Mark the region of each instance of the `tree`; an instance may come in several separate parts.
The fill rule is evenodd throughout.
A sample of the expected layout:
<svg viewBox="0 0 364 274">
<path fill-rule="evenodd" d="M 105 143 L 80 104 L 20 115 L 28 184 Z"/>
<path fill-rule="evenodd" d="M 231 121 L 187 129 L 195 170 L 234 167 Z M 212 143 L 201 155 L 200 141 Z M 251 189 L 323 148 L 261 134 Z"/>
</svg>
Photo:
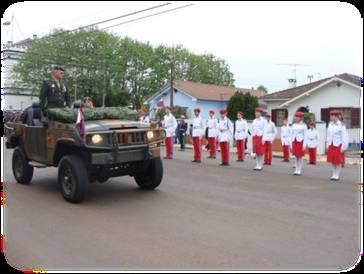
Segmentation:
<svg viewBox="0 0 364 274">
<path fill-rule="evenodd" d="M 263 91 L 263 92 L 267 94 L 268 93 L 268 89 L 264 86 L 263 85 L 259 85 L 257 88 L 257 90 Z"/>
<path fill-rule="evenodd" d="M 127 37 L 123 38 L 107 32 L 92 28 L 71 32 L 56 30 L 44 37 L 33 40 L 31 45 L 13 68 L 13 78 L 17 80 L 14 84 L 18 87 L 30 87 L 34 94 L 38 94 L 42 81 L 48 79 L 52 64 L 64 65 L 65 69 L 65 81 L 73 99 L 79 99 L 85 96 L 92 96 L 95 106 L 108 105 L 125 105 L 131 103 L 135 109 L 140 109 L 146 99 L 159 90 L 170 81 L 170 75 L 171 61 L 173 61 L 175 70 L 175 79 L 186 80 L 221 85 L 234 85 L 233 75 L 225 61 L 216 57 L 212 54 L 196 55 L 179 45 L 175 47 L 167 47 L 163 45 L 155 47 L 149 44 L 136 41 Z"/>
<path fill-rule="evenodd" d="M 237 112 L 242 111 L 244 114 L 244 118 L 249 120 L 254 119 L 255 108 L 258 106 L 258 97 L 254 96 L 249 93 L 244 93 L 237 91 L 230 99 L 228 103 L 227 110 L 228 108 L 228 116 L 231 120 L 235 121 L 237 116 Z"/>
</svg>

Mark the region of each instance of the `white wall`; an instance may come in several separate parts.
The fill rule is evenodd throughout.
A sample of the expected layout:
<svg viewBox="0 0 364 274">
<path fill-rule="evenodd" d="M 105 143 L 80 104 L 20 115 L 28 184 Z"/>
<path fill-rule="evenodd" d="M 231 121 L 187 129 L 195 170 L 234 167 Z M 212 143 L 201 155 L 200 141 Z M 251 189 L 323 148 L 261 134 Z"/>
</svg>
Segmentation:
<svg viewBox="0 0 364 274">
<path fill-rule="evenodd" d="M 309 106 L 309 111 L 315 114 L 316 120 L 321 121 L 321 108 L 340 107 L 360 107 L 360 96 L 361 92 L 359 87 L 355 88 L 342 82 L 341 87 L 337 87 L 335 83 L 332 82 L 327 85 L 313 92 L 309 95 L 301 98 L 293 102 L 287 106 L 288 112 L 288 117 L 289 121 L 292 121 L 295 112 L 301 107 Z"/>
</svg>

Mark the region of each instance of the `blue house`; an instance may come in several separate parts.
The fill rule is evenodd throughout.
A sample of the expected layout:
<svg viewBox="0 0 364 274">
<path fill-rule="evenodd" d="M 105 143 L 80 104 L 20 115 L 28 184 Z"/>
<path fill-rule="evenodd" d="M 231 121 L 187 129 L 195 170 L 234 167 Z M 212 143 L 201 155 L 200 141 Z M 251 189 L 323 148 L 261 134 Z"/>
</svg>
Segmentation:
<svg viewBox="0 0 364 274">
<path fill-rule="evenodd" d="M 245 93 L 248 92 L 255 96 L 260 97 L 266 95 L 262 90 L 238 88 L 229 86 L 222 86 L 207 84 L 179 80 L 175 80 L 173 87 L 174 87 L 173 102 L 174 106 L 186 107 L 186 114 L 188 118 L 191 118 L 193 113 L 193 109 L 197 107 L 201 108 L 201 113 L 202 117 L 208 117 L 209 110 L 214 110 L 217 115 L 220 109 L 227 106 L 228 101 L 235 93 L 237 91 Z M 153 119 L 159 108 L 169 106 L 170 104 L 170 94 L 171 90 L 170 85 L 165 85 L 162 89 L 146 100 L 145 104 L 149 105 L 150 113 L 150 117 Z"/>
</svg>

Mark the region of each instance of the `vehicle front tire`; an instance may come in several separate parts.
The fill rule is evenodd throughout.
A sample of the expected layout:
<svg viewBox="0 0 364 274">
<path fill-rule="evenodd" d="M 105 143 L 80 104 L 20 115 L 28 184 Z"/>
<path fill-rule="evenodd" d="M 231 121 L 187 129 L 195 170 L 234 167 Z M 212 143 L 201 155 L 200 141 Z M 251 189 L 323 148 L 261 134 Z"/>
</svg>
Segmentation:
<svg viewBox="0 0 364 274">
<path fill-rule="evenodd" d="M 150 160 L 143 172 L 144 173 L 134 175 L 134 179 L 141 189 L 150 190 L 152 190 L 159 186 L 162 180 L 163 176 L 163 166 L 162 162 L 160 158 L 155 158 L 151 160 Z"/>
<path fill-rule="evenodd" d="M 28 164 L 28 159 L 27 159 L 23 149 L 19 147 L 15 148 L 15 149 L 13 153 L 12 160 L 12 168 L 14 176 L 16 180 L 19 184 L 29 184 L 32 178 L 34 171 L 34 167 Z"/>
<path fill-rule="evenodd" d="M 72 203 L 78 203 L 83 200 L 86 187 L 88 180 L 88 175 L 86 167 L 84 163 L 81 158 L 75 155 L 67 155 L 62 158 L 59 164 L 58 169 L 58 182 L 64 199 Z"/>
</svg>

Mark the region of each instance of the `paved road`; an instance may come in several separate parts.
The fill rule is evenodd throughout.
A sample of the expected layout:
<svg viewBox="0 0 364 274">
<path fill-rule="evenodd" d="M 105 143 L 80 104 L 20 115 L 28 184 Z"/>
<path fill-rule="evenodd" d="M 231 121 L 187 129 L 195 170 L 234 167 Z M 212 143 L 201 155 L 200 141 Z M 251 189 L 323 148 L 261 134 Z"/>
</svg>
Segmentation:
<svg viewBox="0 0 364 274">
<path fill-rule="evenodd" d="M 175 151 L 175 159 L 164 161 L 165 174 L 163 182 L 157 191 L 145 192 L 138 189 L 132 178 L 126 177 L 112 179 L 107 183 L 90 185 L 84 202 L 76 205 L 65 202 L 59 193 L 56 182 L 57 169 L 53 168 L 35 170 L 32 184 L 27 186 L 16 184 L 10 170 L 11 151 L 7 151 L 5 164 L 7 200 L 5 214 L 6 256 L 9 263 L 16 268 L 69 269 L 164 269 L 168 268 L 221 269 L 347 269 L 357 261 L 359 250 L 359 193 L 356 188 L 359 177 L 359 166 L 348 166 L 344 169 L 342 182 L 334 184 L 327 179 L 330 174 L 329 165 L 321 163 L 316 166 L 305 166 L 302 177 L 292 177 L 292 165 L 274 159 L 273 165 L 266 168 L 264 172 L 253 172 L 254 162 L 250 159 L 243 163 L 234 163 L 229 167 L 218 167 L 218 161 L 206 160 L 201 164 L 191 164 L 192 151 L 181 152 Z"/>
</svg>

